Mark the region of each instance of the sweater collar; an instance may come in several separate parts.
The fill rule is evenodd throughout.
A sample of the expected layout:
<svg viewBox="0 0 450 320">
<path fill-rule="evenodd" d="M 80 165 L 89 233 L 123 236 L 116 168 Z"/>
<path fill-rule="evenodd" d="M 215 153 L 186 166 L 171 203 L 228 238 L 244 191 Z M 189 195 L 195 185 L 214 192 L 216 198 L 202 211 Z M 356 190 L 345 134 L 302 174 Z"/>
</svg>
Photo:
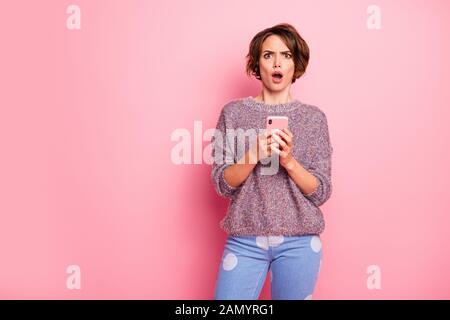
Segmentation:
<svg viewBox="0 0 450 320">
<path fill-rule="evenodd" d="M 300 100 L 295 99 L 289 102 L 285 103 L 274 104 L 270 104 L 260 101 L 255 100 L 252 96 L 247 96 L 249 97 L 243 98 L 243 102 L 248 106 L 257 108 L 262 111 L 272 112 L 276 112 L 291 111 L 296 109 L 302 104 Z"/>
</svg>

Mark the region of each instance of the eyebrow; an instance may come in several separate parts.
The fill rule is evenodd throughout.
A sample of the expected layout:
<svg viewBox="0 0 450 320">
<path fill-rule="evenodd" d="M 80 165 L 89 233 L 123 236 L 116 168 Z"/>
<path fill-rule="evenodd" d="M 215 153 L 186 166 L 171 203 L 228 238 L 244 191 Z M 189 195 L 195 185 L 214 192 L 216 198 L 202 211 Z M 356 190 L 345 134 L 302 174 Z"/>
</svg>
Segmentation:
<svg viewBox="0 0 450 320">
<path fill-rule="evenodd" d="M 268 50 L 264 50 L 263 53 L 267 52 L 270 53 L 275 53 L 272 51 Z M 283 53 L 291 53 L 291 51 L 289 50 L 287 51 L 280 52 Z"/>
</svg>

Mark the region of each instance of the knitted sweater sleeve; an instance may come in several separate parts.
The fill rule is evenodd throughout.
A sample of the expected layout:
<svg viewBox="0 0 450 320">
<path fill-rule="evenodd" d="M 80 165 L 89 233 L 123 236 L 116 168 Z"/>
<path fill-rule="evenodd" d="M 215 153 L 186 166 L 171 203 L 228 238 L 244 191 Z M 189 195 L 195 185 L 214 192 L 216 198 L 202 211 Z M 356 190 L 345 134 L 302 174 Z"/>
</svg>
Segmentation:
<svg viewBox="0 0 450 320">
<path fill-rule="evenodd" d="M 315 190 L 309 194 L 305 194 L 305 197 L 318 207 L 325 203 L 330 197 L 332 192 L 331 171 L 331 159 L 333 151 L 333 148 L 330 141 L 327 119 L 323 112 L 319 112 L 319 115 L 317 121 L 318 126 L 313 138 L 312 144 L 314 148 L 314 152 L 313 159 L 306 169 L 317 178 L 318 184 Z"/>
<path fill-rule="evenodd" d="M 227 167 L 232 165 L 237 162 L 234 156 L 235 154 L 235 143 L 233 125 L 231 115 L 226 112 L 225 106 L 221 111 L 212 140 L 211 140 L 213 164 L 212 163 L 211 178 L 217 194 L 223 197 L 233 198 L 237 191 L 241 189 L 243 186 L 234 187 L 228 184 L 224 177 L 224 172 Z"/>
</svg>

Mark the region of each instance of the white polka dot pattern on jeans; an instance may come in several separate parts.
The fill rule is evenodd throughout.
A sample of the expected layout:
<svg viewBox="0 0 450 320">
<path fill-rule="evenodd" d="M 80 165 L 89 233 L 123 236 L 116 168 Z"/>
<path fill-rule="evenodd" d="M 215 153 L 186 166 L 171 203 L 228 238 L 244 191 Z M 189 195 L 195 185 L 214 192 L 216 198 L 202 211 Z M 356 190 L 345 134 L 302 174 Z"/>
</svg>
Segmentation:
<svg viewBox="0 0 450 320">
<path fill-rule="evenodd" d="M 265 250 L 268 250 L 269 246 L 271 247 L 275 247 L 278 246 L 284 242 L 284 236 L 260 236 L 256 237 L 256 242 L 257 246 Z"/>
<path fill-rule="evenodd" d="M 257 246 L 265 250 L 268 250 L 269 245 L 268 240 L 268 238 L 263 236 L 257 236 L 256 238 L 256 242 Z"/>
<path fill-rule="evenodd" d="M 269 236 L 269 245 L 273 247 L 279 246 L 280 244 L 284 242 L 284 237 L 282 236 Z"/>
<path fill-rule="evenodd" d="M 227 253 L 223 261 L 223 268 L 225 271 L 229 271 L 234 269 L 237 265 L 238 264 L 238 260 L 235 254 L 231 253 Z"/>
<path fill-rule="evenodd" d="M 310 245 L 312 250 L 317 253 L 321 251 L 322 246 L 320 238 L 317 236 L 313 236 L 311 240 Z"/>
</svg>

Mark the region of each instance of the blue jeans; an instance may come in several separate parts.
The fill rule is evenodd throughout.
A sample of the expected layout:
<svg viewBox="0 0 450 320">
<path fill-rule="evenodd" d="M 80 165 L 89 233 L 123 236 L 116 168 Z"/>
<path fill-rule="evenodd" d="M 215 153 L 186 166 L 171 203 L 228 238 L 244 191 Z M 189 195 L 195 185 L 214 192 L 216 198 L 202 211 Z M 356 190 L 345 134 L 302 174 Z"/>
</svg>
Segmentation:
<svg viewBox="0 0 450 320">
<path fill-rule="evenodd" d="M 322 247 L 320 237 L 316 235 L 300 236 L 228 236 L 223 253 L 216 283 L 214 300 L 225 300 L 229 299 L 244 300 L 258 299 L 268 272 L 270 271 L 271 283 L 271 296 L 273 300 L 311 299 L 321 265 Z"/>
</svg>

